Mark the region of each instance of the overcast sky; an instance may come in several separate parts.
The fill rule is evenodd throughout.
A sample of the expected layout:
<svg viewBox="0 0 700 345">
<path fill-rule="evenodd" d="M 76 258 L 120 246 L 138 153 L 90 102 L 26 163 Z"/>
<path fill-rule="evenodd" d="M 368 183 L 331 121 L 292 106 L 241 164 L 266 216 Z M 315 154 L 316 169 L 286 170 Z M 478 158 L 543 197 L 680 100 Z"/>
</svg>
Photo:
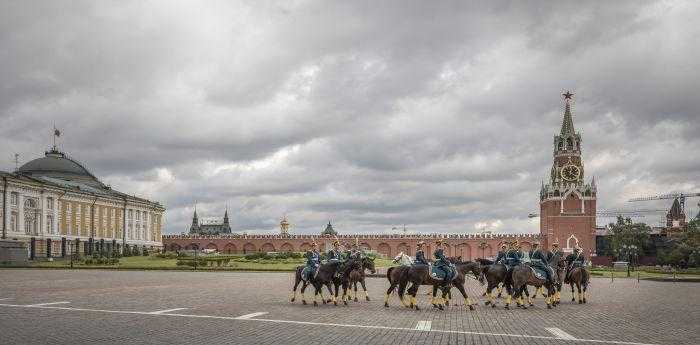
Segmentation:
<svg viewBox="0 0 700 345">
<path fill-rule="evenodd" d="M 115 189 L 162 202 L 166 207 L 166 233 L 187 232 L 196 199 L 200 217 L 221 217 L 227 204 L 234 231 L 276 232 L 281 215 L 287 214 L 296 233 L 318 233 L 329 219 L 341 233 L 360 232 L 384 233 L 405 224 L 409 231 L 442 232 L 538 232 L 538 219 L 527 219 L 527 213 L 538 211 L 539 186 L 551 168 L 553 135 L 560 130 L 563 107 L 561 92 L 575 91 L 574 124 L 582 136 L 587 181 L 595 174 L 599 193 L 598 209 L 667 208 L 671 202 L 627 204 L 628 197 L 676 191 L 700 191 L 700 2 L 589 2 L 518 2 L 378 1 L 187 1 L 22 1 L 0 1 L 0 170 L 14 170 L 13 153 L 19 153 L 21 163 L 39 157 L 51 144 L 53 122 L 63 133 L 59 146 Z M 691 199 L 689 213 L 698 213 L 697 199 Z M 655 226 L 662 214 L 646 219 Z"/>
</svg>

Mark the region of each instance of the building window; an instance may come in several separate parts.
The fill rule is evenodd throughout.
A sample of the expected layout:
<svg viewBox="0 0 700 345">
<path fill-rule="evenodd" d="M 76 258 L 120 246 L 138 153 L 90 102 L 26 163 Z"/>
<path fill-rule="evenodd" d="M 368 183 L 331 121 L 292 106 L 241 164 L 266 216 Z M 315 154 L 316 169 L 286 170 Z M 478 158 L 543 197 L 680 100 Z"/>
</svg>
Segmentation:
<svg viewBox="0 0 700 345">
<path fill-rule="evenodd" d="M 11 205 L 13 206 L 17 206 L 18 204 L 19 196 L 17 192 L 11 192 Z"/>
<path fill-rule="evenodd" d="M 12 212 L 11 214 L 10 221 L 10 227 L 11 231 L 16 232 L 18 232 L 18 215 L 16 212 Z"/>
<path fill-rule="evenodd" d="M 52 210 L 53 210 L 53 199 L 52 197 L 48 197 L 46 200 L 46 203 L 47 209 Z"/>
<path fill-rule="evenodd" d="M 46 233 L 51 234 L 54 232 L 53 229 L 53 217 L 51 216 L 47 216 L 46 223 Z"/>
</svg>

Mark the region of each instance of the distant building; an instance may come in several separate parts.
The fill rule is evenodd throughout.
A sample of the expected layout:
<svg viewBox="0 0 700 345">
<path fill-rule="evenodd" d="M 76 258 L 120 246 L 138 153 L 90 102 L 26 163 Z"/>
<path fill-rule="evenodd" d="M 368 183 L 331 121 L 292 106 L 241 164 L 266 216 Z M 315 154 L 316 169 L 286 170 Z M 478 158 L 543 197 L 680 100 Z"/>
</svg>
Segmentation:
<svg viewBox="0 0 700 345">
<path fill-rule="evenodd" d="M 684 211 L 679 202 L 678 198 L 676 198 L 666 216 L 667 220 L 666 228 L 667 226 L 666 232 L 670 234 L 681 231 L 687 225 L 686 216 Z"/>
<path fill-rule="evenodd" d="M 222 220 L 214 219 L 207 219 L 200 221 L 198 217 L 197 211 L 195 205 L 195 209 L 189 233 L 192 234 L 208 235 L 231 234 L 231 229 L 228 214 L 228 210 L 226 210 L 224 216 Z"/>
<path fill-rule="evenodd" d="M 161 236 L 164 208 L 160 203 L 119 192 L 104 184 L 81 164 L 54 148 L 42 157 L 29 161 L 12 173 L 0 171 L 1 182 L 0 187 L 0 218 L 2 222 L 2 238 L 15 239 L 28 243 L 28 255 L 30 259 L 41 257 L 60 257 L 77 252 L 89 254 L 94 252 L 121 251 L 124 246 L 135 247 L 141 250 L 148 248 L 160 248 L 162 244 Z"/>
<path fill-rule="evenodd" d="M 321 235 L 324 236 L 337 236 L 338 234 L 333 228 L 333 227 L 330 221 L 329 221 L 325 228 L 322 232 Z"/>
</svg>

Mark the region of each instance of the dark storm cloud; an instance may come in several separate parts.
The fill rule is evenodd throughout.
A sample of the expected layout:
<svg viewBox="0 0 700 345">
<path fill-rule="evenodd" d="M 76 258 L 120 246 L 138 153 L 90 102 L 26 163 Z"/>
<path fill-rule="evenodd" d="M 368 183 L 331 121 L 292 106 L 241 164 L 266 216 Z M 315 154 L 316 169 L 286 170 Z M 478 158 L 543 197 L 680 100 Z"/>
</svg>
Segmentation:
<svg viewBox="0 0 700 345">
<path fill-rule="evenodd" d="M 695 23 L 700 7 L 694 2 L 490 2 L 480 5 L 463 2 L 354 1 L 321 2 L 4 2 L 0 3 L 0 140 L 3 170 L 11 170 L 13 152 L 26 162 L 49 146 L 52 122 L 64 132 L 59 144 L 115 188 L 162 201 L 167 207 L 167 232 L 185 232 L 196 199 L 204 216 L 221 216 L 227 204 L 236 230 L 273 231 L 282 214 L 288 214 L 297 231 L 317 232 L 331 218 L 339 230 L 383 232 L 406 224 L 411 231 L 474 231 L 484 229 L 510 232 L 537 231 L 537 220 L 525 216 L 537 210 L 539 186 L 550 170 L 552 136 L 560 130 L 562 107 L 559 94 L 567 88 L 576 91 L 574 126 L 582 133 L 587 177 L 597 176 L 600 208 L 645 207 L 624 202 L 633 195 L 699 190 L 700 98 L 695 96 L 700 85 L 700 49 L 694 41 L 700 30 Z"/>
</svg>

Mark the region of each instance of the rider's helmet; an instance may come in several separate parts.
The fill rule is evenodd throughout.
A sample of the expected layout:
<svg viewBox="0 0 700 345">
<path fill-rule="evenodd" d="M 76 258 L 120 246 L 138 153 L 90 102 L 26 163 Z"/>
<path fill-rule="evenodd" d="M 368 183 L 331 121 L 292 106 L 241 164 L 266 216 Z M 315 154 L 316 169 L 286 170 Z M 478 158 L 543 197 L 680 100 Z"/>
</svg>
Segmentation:
<svg viewBox="0 0 700 345">
<path fill-rule="evenodd" d="M 558 249 L 559 245 L 559 243 L 557 242 L 553 242 L 551 246 L 555 249 Z"/>
<path fill-rule="evenodd" d="M 442 239 L 437 239 L 436 242 L 435 242 L 438 247 L 442 246 L 446 244 L 446 243 L 447 242 Z"/>
<path fill-rule="evenodd" d="M 312 241 L 311 246 L 315 248 L 319 247 L 318 246 L 318 244 L 314 241 Z"/>
<path fill-rule="evenodd" d="M 418 248 L 422 248 L 425 244 L 425 242 L 423 241 L 419 241 L 416 243 L 416 247 Z"/>
<path fill-rule="evenodd" d="M 582 249 L 580 246 L 576 245 L 574 248 L 574 252 L 580 252 Z"/>
<path fill-rule="evenodd" d="M 533 242 L 531 245 L 533 248 L 539 247 L 540 242 L 538 241 Z"/>
<path fill-rule="evenodd" d="M 518 240 L 516 240 L 512 242 L 514 250 L 515 249 L 519 249 L 520 247 L 520 242 L 519 244 Z"/>
<path fill-rule="evenodd" d="M 508 248 L 508 242 L 503 242 L 501 246 L 501 249 L 505 249 L 504 250 Z"/>
</svg>

